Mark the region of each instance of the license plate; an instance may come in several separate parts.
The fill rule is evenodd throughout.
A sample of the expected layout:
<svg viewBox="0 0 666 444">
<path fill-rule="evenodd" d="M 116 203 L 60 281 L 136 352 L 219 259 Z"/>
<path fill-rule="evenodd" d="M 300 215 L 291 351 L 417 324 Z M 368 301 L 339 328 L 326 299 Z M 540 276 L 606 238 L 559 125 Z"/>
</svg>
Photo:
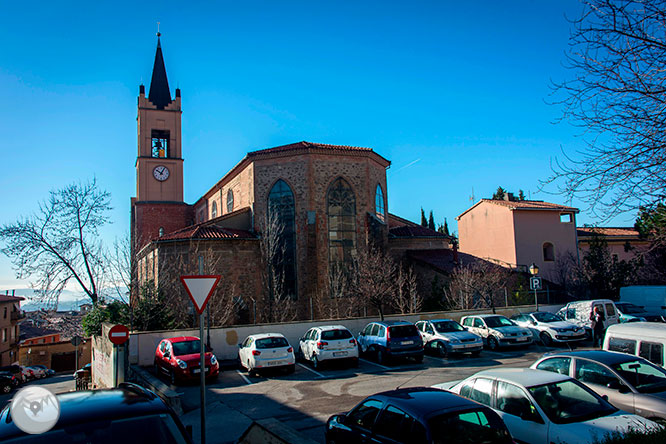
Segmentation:
<svg viewBox="0 0 666 444">
<path fill-rule="evenodd" d="M 282 360 L 280 361 L 270 361 L 265 364 L 268 366 L 277 366 L 282 365 L 286 362 Z"/>
<path fill-rule="evenodd" d="M 521 337 L 517 338 L 517 341 L 527 341 L 528 339 L 528 337 Z"/>
<path fill-rule="evenodd" d="M 193 368 L 193 373 L 198 374 L 196 373 L 200 373 L 200 368 L 195 368 L 194 370 Z M 207 367 L 206 366 L 205 371 L 207 371 L 210 369 Z"/>
<path fill-rule="evenodd" d="M 347 355 L 347 352 L 343 351 L 339 352 L 334 352 L 333 355 L 334 357 L 345 356 Z"/>
<path fill-rule="evenodd" d="M 472 348 L 478 346 L 475 344 L 467 344 L 466 343 L 465 348 Z"/>
<path fill-rule="evenodd" d="M 402 340 L 401 345 L 410 345 L 414 344 L 414 341 L 403 341 Z"/>
</svg>

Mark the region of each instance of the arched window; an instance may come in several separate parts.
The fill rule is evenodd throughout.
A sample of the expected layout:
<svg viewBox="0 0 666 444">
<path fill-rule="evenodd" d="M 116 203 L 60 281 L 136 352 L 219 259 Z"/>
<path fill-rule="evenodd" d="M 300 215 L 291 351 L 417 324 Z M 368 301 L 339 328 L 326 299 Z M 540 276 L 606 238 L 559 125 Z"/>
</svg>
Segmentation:
<svg viewBox="0 0 666 444">
<path fill-rule="evenodd" d="M 276 253 L 272 259 L 274 272 L 278 273 L 278 277 L 283 277 L 284 283 L 283 288 L 285 294 L 295 298 L 297 294 L 296 275 L 296 265 L 295 258 L 296 254 L 295 235 L 295 212 L 294 195 L 291 189 L 287 183 L 280 179 L 275 183 L 270 192 L 268 198 L 268 230 L 271 230 L 278 235 Z"/>
<path fill-rule="evenodd" d="M 356 217 L 355 196 L 351 187 L 344 179 L 338 178 L 333 182 L 328 191 L 327 196 L 328 227 L 329 231 L 329 260 L 331 264 L 336 263 L 349 263 L 355 251 Z"/>
<path fill-rule="evenodd" d="M 234 197 L 233 192 L 230 188 L 227 193 L 227 204 L 226 209 L 227 207 L 227 213 L 229 213 L 233 211 L 234 205 Z"/>
<path fill-rule="evenodd" d="M 385 221 L 385 214 L 384 195 L 382 190 L 381 185 L 378 184 L 376 189 L 375 204 L 375 213 L 376 217 L 382 221 Z"/>
<path fill-rule="evenodd" d="M 216 218 L 217 216 L 217 205 L 216 201 L 213 201 L 212 205 L 211 214 L 211 218 Z"/>
<path fill-rule="evenodd" d="M 543 260 L 547 262 L 551 262 L 555 260 L 554 249 L 553 243 L 547 242 L 543 244 Z"/>
</svg>

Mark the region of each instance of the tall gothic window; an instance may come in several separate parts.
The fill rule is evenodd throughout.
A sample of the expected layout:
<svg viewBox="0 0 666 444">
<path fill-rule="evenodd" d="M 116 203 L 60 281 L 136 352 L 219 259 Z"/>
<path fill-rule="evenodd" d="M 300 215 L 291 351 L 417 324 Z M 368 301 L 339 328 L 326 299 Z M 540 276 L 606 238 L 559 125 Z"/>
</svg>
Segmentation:
<svg viewBox="0 0 666 444">
<path fill-rule="evenodd" d="M 272 222 L 278 226 L 272 227 L 279 235 L 279 245 L 273 261 L 275 272 L 284 277 L 284 293 L 296 299 L 296 265 L 295 258 L 296 254 L 295 237 L 295 212 L 294 195 L 291 189 L 287 183 L 280 179 L 274 185 L 269 194 L 268 200 L 269 224 Z"/>
<path fill-rule="evenodd" d="M 350 185 L 343 178 L 338 178 L 333 182 L 328 191 L 327 196 L 329 240 L 329 260 L 331 264 L 336 263 L 350 263 L 355 250 L 356 228 L 356 217 L 355 198 L 354 193 Z"/>
<path fill-rule="evenodd" d="M 229 213 L 233 211 L 234 205 L 234 197 L 233 192 L 230 188 L 227 193 L 227 213 Z"/>
<path fill-rule="evenodd" d="M 378 219 L 385 222 L 385 216 L 384 195 L 381 187 L 378 183 L 376 190 L 375 203 L 375 214 Z"/>
</svg>

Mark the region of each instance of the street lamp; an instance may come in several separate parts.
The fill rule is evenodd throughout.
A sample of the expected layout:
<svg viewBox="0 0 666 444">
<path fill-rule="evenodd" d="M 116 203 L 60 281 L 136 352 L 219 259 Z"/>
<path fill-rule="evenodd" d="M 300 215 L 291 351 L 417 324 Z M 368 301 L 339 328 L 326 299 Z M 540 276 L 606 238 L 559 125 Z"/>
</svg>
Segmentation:
<svg viewBox="0 0 666 444">
<path fill-rule="evenodd" d="M 532 263 L 529 267 L 529 273 L 534 277 L 538 276 L 539 268 L 535 263 Z M 531 285 L 533 287 L 534 291 L 534 295 L 536 311 L 539 311 L 539 308 L 537 294 L 537 286 L 534 280 L 532 280 Z"/>
</svg>

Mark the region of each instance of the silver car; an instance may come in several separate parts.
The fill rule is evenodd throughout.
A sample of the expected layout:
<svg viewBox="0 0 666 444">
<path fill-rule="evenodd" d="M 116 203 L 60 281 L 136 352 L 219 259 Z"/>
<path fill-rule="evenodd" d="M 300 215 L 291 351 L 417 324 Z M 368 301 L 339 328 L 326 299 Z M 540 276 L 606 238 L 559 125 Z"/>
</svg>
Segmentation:
<svg viewBox="0 0 666 444">
<path fill-rule="evenodd" d="M 614 352 L 594 350 L 583 350 L 578 351 L 547 354 L 530 367 L 571 376 L 601 395 L 606 396 L 611 404 L 630 413 L 634 413 L 655 421 L 666 423 L 666 370 L 653 364 L 642 358 L 632 355 Z"/>
<path fill-rule="evenodd" d="M 553 343 L 574 343 L 586 339 L 586 333 L 584 328 L 564 320 L 558 316 L 547 312 L 533 312 L 514 315 L 511 319 L 517 324 L 534 331 L 544 345 L 549 347 Z"/>
<path fill-rule="evenodd" d="M 481 337 L 468 331 L 454 320 L 446 319 L 436 319 L 419 321 L 415 324 L 421 335 L 426 349 L 433 350 L 443 357 L 453 353 L 465 353 L 470 352 L 474 355 L 478 355 L 481 351 L 483 347 L 483 341 Z"/>
<path fill-rule="evenodd" d="M 490 350 L 494 350 L 500 346 L 519 346 L 532 344 L 533 340 L 533 336 L 530 330 L 519 326 L 509 319 L 504 316 L 498 315 L 485 314 L 481 315 L 464 316 L 461 320 L 461 324 L 469 331 L 482 337 Z"/>
</svg>

